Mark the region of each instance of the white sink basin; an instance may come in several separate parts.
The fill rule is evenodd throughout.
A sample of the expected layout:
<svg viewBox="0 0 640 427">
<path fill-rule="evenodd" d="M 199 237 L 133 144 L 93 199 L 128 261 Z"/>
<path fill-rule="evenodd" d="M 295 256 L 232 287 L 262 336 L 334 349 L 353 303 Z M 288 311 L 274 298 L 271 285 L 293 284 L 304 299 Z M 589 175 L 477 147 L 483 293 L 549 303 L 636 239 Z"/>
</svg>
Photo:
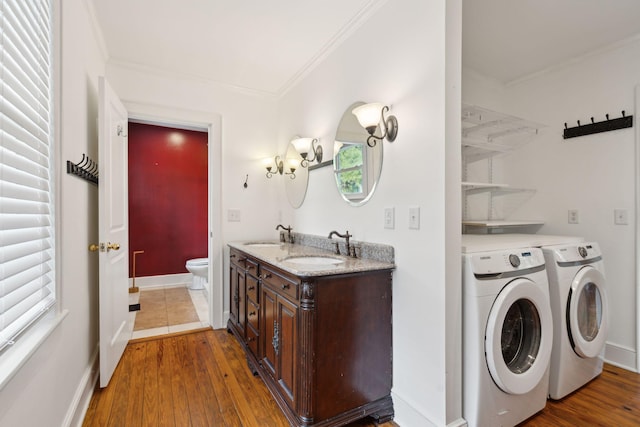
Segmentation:
<svg viewBox="0 0 640 427">
<path fill-rule="evenodd" d="M 270 242 L 253 242 L 249 243 L 246 243 L 245 246 L 260 247 L 276 247 L 280 246 L 280 243 Z"/>
<path fill-rule="evenodd" d="M 337 265 L 345 262 L 344 260 L 330 257 L 318 256 L 301 256 L 299 257 L 291 257 L 284 260 L 285 262 L 289 262 L 294 264 L 307 265 L 322 266 Z"/>
</svg>

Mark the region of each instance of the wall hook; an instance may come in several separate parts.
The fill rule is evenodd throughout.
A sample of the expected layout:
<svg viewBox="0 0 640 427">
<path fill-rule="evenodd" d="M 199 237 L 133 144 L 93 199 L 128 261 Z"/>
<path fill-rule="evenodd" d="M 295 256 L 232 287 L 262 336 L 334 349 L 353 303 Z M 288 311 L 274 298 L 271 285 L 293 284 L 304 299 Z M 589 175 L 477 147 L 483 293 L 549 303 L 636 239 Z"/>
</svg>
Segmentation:
<svg viewBox="0 0 640 427">
<path fill-rule="evenodd" d="M 563 132 L 563 138 L 566 139 L 581 136 L 627 128 L 633 127 L 633 116 L 626 116 L 625 110 L 622 110 L 622 117 L 610 119 L 608 112 L 605 116 L 606 120 L 605 121 L 595 122 L 594 117 L 590 117 L 591 123 L 583 125 L 582 126 L 580 120 L 577 120 L 577 127 L 568 128 L 565 122 L 565 128 Z"/>
<path fill-rule="evenodd" d="M 245 189 L 248 188 L 248 175 L 247 173 L 243 186 Z"/>
<path fill-rule="evenodd" d="M 80 162 L 76 163 L 70 162 L 72 161 L 67 161 L 67 173 L 75 175 L 92 183 L 98 185 L 98 172 L 99 168 L 98 163 L 94 161 L 84 154 L 82 154 L 82 158 Z"/>
</svg>

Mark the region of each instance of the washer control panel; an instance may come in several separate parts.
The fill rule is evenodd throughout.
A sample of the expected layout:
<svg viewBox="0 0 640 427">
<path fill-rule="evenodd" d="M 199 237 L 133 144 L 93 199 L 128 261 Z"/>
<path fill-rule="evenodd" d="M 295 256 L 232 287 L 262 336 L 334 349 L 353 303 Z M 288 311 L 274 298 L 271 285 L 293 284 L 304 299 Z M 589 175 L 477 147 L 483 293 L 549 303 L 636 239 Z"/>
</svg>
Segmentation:
<svg viewBox="0 0 640 427">
<path fill-rule="evenodd" d="M 496 251 L 470 254 L 472 268 L 475 275 L 485 275 L 531 269 L 537 267 L 544 266 L 545 262 L 542 250 L 538 248 L 526 248 L 524 249 L 516 249 L 504 251 Z"/>
</svg>

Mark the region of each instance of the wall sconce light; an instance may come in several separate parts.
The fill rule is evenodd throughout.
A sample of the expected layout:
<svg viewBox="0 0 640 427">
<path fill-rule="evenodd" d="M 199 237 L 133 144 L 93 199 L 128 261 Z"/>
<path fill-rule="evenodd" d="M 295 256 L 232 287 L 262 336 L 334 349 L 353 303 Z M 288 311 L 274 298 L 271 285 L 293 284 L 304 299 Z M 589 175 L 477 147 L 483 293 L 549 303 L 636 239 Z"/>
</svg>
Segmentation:
<svg viewBox="0 0 640 427">
<path fill-rule="evenodd" d="M 277 155 L 273 158 L 268 158 L 264 159 L 264 164 L 267 171 L 266 175 L 269 179 L 276 173 L 283 175 L 289 175 L 291 179 L 295 179 L 295 172 L 296 168 L 293 163 L 289 162 L 288 168 L 291 172 L 284 172 L 284 163 L 280 156 Z"/>
<path fill-rule="evenodd" d="M 303 167 L 308 167 L 310 161 L 311 162 L 317 160 L 318 164 L 322 162 L 323 152 L 322 146 L 316 146 L 318 139 L 316 138 L 298 138 L 291 141 L 295 148 L 302 158 L 300 165 Z M 308 159 L 309 152 L 310 150 L 314 155 Z"/>
<path fill-rule="evenodd" d="M 351 111 L 356 117 L 362 127 L 366 129 L 369 134 L 367 141 L 368 147 L 374 147 L 378 140 L 381 141 L 386 138 L 388 142 L 393 142 L 396 138 L 398 130 L 398 122 L 395 116 L 389 115 L 385 119 L 385 113 L 389 111 L 389 107 L 380 103 L 368 103 L 355 108 Z M 383 131 L 383 135 L 379 137 L 374 134 L 380 122 Z"/>
</svg>

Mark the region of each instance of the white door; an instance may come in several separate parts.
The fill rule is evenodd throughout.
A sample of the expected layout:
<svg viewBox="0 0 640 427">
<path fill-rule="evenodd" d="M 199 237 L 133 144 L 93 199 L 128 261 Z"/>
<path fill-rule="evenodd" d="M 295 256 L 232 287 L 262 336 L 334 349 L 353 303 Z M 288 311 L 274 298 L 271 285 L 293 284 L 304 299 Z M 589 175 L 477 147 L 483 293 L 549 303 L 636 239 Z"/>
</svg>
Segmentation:
<svg viewBox="0 0 640 427">
<path fill-rule="evenodd" d="M 543 378 L 547 370 L 551 354 L 553 328 L 550 304 L 547 290 L 543 289 L 543 285 L 524 278 L 518 278 L 506 285 L 499 293 L 490 312 L 486 330 L 485 345 L 487 364 L 494 382 L 505 392 L 511 394 L 524 394 L 534 389 Z"/>
<path fill-rule="evenodd" d="M 607 330 L 607 306 L 606 293 L 604 292 L 605 280 L 602 274 L 596 269 L 590 266 L 586 266 L 580 270 L 573 280 L 567 306 L 569 311 L 568 316 L 568 334 L 574 350 L 580 356 L 586 358 L 597 357 L 602 351 L 605 345 Z"/>
<path fill-rule="evenodd" d="M 127 167 L 128 157 L 127 140 L 128 116 L 126 109 L 103 77 L 99 77 L 99 260 L 100 386 L 106 387 L 118 363 L 131 336 L 133 327 L 133 317 L 129 313 L 128 272 L 128 184 Z"/>
</svg>

